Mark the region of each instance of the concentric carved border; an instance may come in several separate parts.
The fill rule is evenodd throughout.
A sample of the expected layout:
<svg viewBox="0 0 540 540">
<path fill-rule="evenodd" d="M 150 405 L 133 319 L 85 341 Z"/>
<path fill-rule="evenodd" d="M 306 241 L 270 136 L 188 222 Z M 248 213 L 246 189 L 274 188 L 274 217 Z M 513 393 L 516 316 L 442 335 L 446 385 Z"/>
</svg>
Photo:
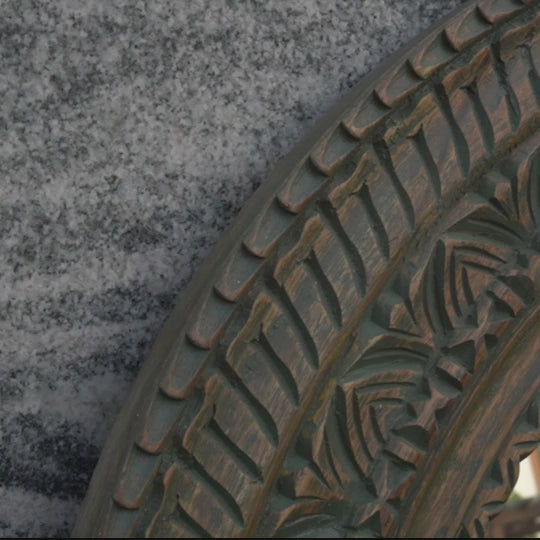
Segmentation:
<svg viewBox="0 0 540 540">
<path fill-rule="evenodd" d="M 472 2 L 422 38 L 362 90 L 357 90 L 332 115 L 335 119 L 315 143 L 309 139 L 301 146 L 305 157 L 287 161 L 250 203 L 205 268 L 216 265 L 212 287 L 197 279 L 166 328 L 142 374 L 102 459 L 75 534 L 97 534 L 91 523 L 100 523 L 105 535 L 162 534 L 251 534 L 296 432 L 282 432 L 281 406 L 288 404 L 283 417 L 292 425 L 300 422 L 337 358 L 332 352 L 344 350 L 344 329 L 355 326 L 366 311 L 384 318 L 389 328 L 404 315 L 396 313 L 393 304 L 372 306 L 385 280 L 391 276 L 405 251 L 422 235 L 417 230 L 436 223 L 440 211 L 451 205 L 502 154 L 537 128 L 538 120 L 540 50 L 536 1 L 509 1 Z M 256 354 L 283 395 L 277 404 L 249 379 L 249 358 Z M 251 455 L 238 428 L 246 418 L 256 429 L 263 462 Z M 230 461 L 228 476 L 203 461 L 200 446 L 213 447 Z M 218 529 L 206 531 L 198 514 L 202 509 L 215 511 Z M 280 350 L 280 344 L 298 351 L 294 366 Z M 235 466 L 243 479 L 235 492 L 230 483 Z M 448 134 L 449 146 L 442 148 L 433 143 L 441 132 Z M 113 492 L 113 501 L 97 504 L 101 492 Z M 180 310 L 193 301 L 199 306 L 186 315 Z M 302 299 L 300 293 L 317 301 L 318 308 Z M 232 407 L 236 412 L 233 421 L 223 416 Z M 134 406 L 145 416 L 132 421 Z M 119 477 L 107 479 L 107 471 L 119 471 Z M 180 486 L 187 498 L 173 496 Z M 344 263 L 338 271 L 332 261 L 336 258 Z M 392 212 L 380 210 L 392 200 Z M 505 189 L 495 183 L 490 189 Z"/>
</svg>

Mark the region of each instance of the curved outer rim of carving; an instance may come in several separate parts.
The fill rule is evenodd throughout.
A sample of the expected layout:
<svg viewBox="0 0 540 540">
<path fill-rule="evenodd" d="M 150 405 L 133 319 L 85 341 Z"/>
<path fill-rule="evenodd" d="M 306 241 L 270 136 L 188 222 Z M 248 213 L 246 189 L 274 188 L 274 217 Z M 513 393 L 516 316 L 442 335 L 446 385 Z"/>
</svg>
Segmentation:
<svg viewBox="0 0 540 540">
<path fill-rule="evenodd" d="M 144 421 L 144 415 L 159 389 L 159 385 L 168 362 L 183 341 L 199 315 L 203 313 L 208 296 L 216 293 L 226 306 L 235 302 L 234 292 L 226 291 L 219 284 L 223 273 L 240 250 L 248 250 L 254 264 L 272 253 L 273 241 L 263 245 L 251 243 L 245 232 L 271 204 L 278 204 L 280 208 L 286 207 L 291 223 L 319 195 L 317 189 L 300 201 L 277 199 L 283 186 L 290 184 L 291 178 L 301 166 L 312 167 L 321 178 L 321 185 L 334 172 L 332 164 L 326 165 L 322 156 L 313 154 L 324 141 L 346 124 L 350 140 L 361 140 L 373 126 L 358 129 L 345 118 L 373 97 L 377 89 L 377 107 L 388 112 L 406 99 L 408 91 L 397 96 L 377 86 L 379 82 L 391 77 L 392 73 L 404 66 L 411 70 L 411 55 L 418 54 L 439 35 L 451 40 L 449 28 L 473 9 L 477 10 L 485 20 L 486 28 L 491 25 L 496 28 L 506 20 L 504 10 L 500 18 L 496 10 L 491 14 L 487 8 L 492 2 L 471 2 L 462 6 L 422 34 L 407 47 L 392 56 L 380 67 L 358 84 L 355 89 L 326 115 L 278 166 L 246 204 L 222 239 L 207 258 L 182 296 L 173 313 L 164 326 L 149 357 L 146 361 L 117 420 L 94 473 L 87 496 L 83 504 L 73 536 L 99 536 L 111 534 L 108 519 L 113 494 L 116 490 L 129 453 L 136 445 L 136 441 Z M 448 64 L 449 60 L 434 67 L 417 65 L 413 76 L 419 79 L 413 91 L 424 84 L 424 79 Z M 201 350 L 209 350 L 213 347 L 215 333 L 209 338 L 192 332 L 188 337 Z M 539 4 L 535 0 L 524 0 L 518 8 L 518 2 L 506 2 L 516 10 Z M 187 389 L 179 391 L 178 398 L 187 400 L 192 389 L 189 381 L 185 381 Z M 467 47 L 468 42 L 454 43 L 456 48 Z M 378 125 L 386 112 L 373 125 Z M 123 507 L 129 512 L 129 502 Z M 132 507 L 137 508 L 138 501 Z M 197 376 L 196 369 L 193 378 Z"/>
</svg>

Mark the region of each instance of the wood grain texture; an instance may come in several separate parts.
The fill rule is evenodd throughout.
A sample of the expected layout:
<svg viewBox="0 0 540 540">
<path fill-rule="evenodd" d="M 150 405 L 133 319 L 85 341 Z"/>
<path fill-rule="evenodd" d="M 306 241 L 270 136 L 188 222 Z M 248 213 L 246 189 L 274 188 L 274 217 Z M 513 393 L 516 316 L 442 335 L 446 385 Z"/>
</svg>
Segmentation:
<svg viewBox="0 0 540 540">
<path fill-rule="evenodd" d="M 540 372 L 535 360 L 540 348 L 536 334 L 540 280 L 539 236 L 540 206 L 540 66 L 539 1 L 472 1 L 419 39 L 352 96 L 273 178 L 266 191 L 253 199 L 214 254 L 212 268 L 187 292 L 179 313 L 171 319 L 138 380 L 98 466 L 74 536 L 289 536 L 319 534 L 334 536 L 483 536 L 517 476 L 517 462 L 539 442 L 537 395 Z"/>
</svg>

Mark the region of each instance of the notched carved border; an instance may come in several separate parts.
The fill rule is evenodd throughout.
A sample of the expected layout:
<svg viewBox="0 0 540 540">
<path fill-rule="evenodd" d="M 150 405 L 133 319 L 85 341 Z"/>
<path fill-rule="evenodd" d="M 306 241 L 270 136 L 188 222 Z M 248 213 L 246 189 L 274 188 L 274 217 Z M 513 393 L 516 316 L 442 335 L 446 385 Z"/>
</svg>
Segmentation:
<svg viewBox="0 0 540 540">
<path fill-rule="evenodd" d="M 140 433 L 122 468 L 107 519 L 107 535 L 127 535 L 139 532 L 177 534 L 237 534 L 243 529 L 254 531 L 254 517 L 245 515 L 246 501 L 261 501 L 263 484 L 272 481 L 273 462 L 283 456 L 292 435 L 280 432 L 281 424 L 274 418 L 299 416 L 312 398 L 322 358 L 327 357 L 341 329 L 353 318 L 379 273 L 399 257 L 414 228 L 432 218 L 428 212 L 434 200 L 438 208 L 444 208 L 457 180 L 466 178 L 478 163 L 487 162 L 518 132 L 534 122 L 538 111 L 540 50 L 537 18 L 512 28 L 512 18 L 536 13 L 538 1 L 496 1 L 474 2 L 449 20 L 445 28 L 429 35 L 407 53 L 407 58 L 379 80 L 370 94 L 348 109 L 283 182 L 275 197 L 246 231 L 223 265 L 225 269 L 191 316 L 190 322 L 171 351 L 158 390 L 143 419 Z M 242 331 L 248 345 L 241 347 L 242 357 L 226 353 L 235 345 L 223 339 L 232 324 L 236 324 L 254 285 L 263 283 L 263 290 L 256 299 Z M 257 385 L 250 386 L 250 361 L 256 357 L 283 394 L 279 408 Z M 402 317 L 413 317 L 407 297 L 401 313 L 393 300 L 387 305 L 379 300 L 372 323 L 379 327 L 381 316 L 391 330 Z M 439 368 L 439 393 L 445 397 L 454 382 L 466 376 L 467 369 L 450 360 Z M 279 248 L 288 234 L 308 219 L 301 241 L 285 257 Z M 222 529 L 206 531 L 196 513 L 212 508 Z M 254 430 L 251 436 L 259 440 L 263 463 L 244 445 L 245 429 Z M 202 463 L 201 445 L 214 446 L 224 463 Z M 440 151 L 434 144 L 436 132 L 447 129 L 453 150 Z M 400 205 L 390 227 L 381 209 L 391 197 Z M 224 412 L 218 401 L 245 413 L 249 426 L 239 415 L 240 429 Z M 404 430 L 399 437 L 421 447 L 426 436 L 419 430 Z M 137 511 L 149 496 L 156 515 L 150 524 Z M 430 272 L 447 271 L 444 254 L 438 246 Z M 456 321 L 461 315 L 460 301 L 468 297 L 464 285 L 461 300 L 449 291 Z M 411 348 L 411 366 L 433 352 Z M 388 520 L 395 516 L 397 495 L 388 498 Z M 403 127 L 395 131 L 388 119 L 404 114 Z M 440 78 L 436 76 L 458 59 L 468 60 Z M 379 491 L 367 480 L 363 494 L 368 499 Z M 302 303 L 306 295 L 317 300 L 319 312 Z M 345 270 L 332 264 L 332 256 L 345 263 Z M 402 294 L 402 285 L 398 283 L 391 294 Z M 448 325 L 446 318 L 427 325 Z M 341 407 L 349 407 L 345 391 Z M 362 526 L 372 530 L 369 516 Z M 413 130 L 401 141 L 408 124 Z M 240 470 L 241 483 L 233 480 Z"/>
</svg>

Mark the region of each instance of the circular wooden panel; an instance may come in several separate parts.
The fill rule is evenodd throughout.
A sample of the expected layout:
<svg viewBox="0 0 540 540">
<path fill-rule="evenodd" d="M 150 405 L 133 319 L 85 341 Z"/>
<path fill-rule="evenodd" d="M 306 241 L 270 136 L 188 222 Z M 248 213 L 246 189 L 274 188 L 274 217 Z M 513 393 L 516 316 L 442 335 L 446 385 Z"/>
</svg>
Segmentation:
<svg viewBox="0 0 540 540">
<path fill-rule="evenodd" d="M 404 536 L 483 536 L 517 479 L 519 461 L 539 443 L 540 319 L 540 6 L 536 0 L 487 0 L 468 3 L 426 33 L 361 84 L 316 127 L 281 164 L 248 203 L 198 273 L 166 325 L 135 384 L 99 462 L 73 535 L 78 536 Z"/>
</svg>

